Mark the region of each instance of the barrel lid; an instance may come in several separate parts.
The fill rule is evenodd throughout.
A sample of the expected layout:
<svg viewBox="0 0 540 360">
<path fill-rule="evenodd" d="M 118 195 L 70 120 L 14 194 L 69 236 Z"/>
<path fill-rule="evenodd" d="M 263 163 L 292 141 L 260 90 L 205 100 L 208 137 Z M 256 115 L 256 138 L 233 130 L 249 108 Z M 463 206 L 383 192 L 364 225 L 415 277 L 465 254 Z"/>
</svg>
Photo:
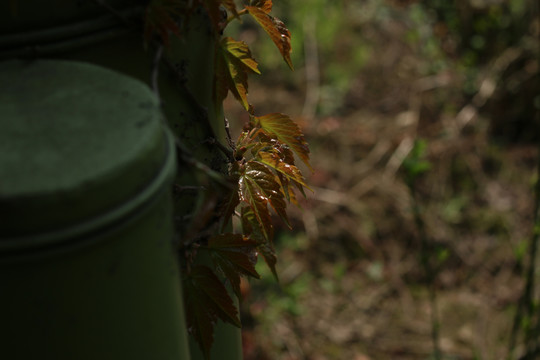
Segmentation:
<svg viewBox="0 0 540 360">
<path fill-rule="evenodd" d="M 158 101 L 148 87 L 139 81 L 109 70 L 85 63 L 58 61 L 7 61 L 0 64 L 0 240 L 11 240 L 15 238 L 58 231 L 102 217 L 136 198 L 155 181 L 173 155 L 162 125 Z"/>
<path fill-rule="evenodd" d="M 22 1 L 0 1 L 0 34 L 7 34 L 15 32 L 27 32 L 35 30 L 41 30 L 50 27 L 56 27 L 75 22 L 85 20 L 97 16 L 109 13 L 111 8 L 117 11 L 121 11 L 125 8 L 136 5 L 142 2 L 131 0 L 107 0 L 106 5 L 102 4 L 98 1 L 89 1 L 57 0 L 48 1 L 38 0 L 26 0 Z"/>
</svg>

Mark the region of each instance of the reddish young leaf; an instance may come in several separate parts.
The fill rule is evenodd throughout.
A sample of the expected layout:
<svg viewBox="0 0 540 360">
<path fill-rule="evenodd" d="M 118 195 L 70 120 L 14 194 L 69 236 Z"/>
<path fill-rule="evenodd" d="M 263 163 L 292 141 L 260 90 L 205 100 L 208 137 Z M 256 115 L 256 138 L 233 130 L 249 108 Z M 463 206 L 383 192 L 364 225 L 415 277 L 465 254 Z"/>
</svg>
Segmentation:
<svg viewBox="0 0 540 360">
<path fill-rule="evenodd" d="M 271 219 L 268 210 L 267 204 L 269 204 L 274 210 L 283 220 L 286 224 L 290 224 L 286 212 L 286 203 L 280 189 L 280 185 L 276 180 L 276 178 L 269 168 L 263 164 L 256 161 L 249 161 L 246 165 L 245 170 L 240 179 L 239 187 L 240 191 L 241 199 L 251 207 L 261 224 L 266 235 L 270 235 L 266 228 L 271 224 Z"/>
<path fill-rule="evenodd" d="M 276 45 L 285 61 L 292 70 L 293 66 L 290 55 L 292 50 L 291 45 L 291 34 L 282 21 L 268 14 L 267 10 L 269 5 L 266 5 L 266 7 L 246 6 L 246 9 L 267 33 L 275 44 Z"/>
<path fill-rule="evenodd" d="M 253 240 L 249 239 L 240 234 L 233 234 L 229 233 L 227 234 L 221 234 L 213 236 L 208 240 L 208 248 L 213 250 L 218 253 L 223 253 L 225 257 L 233 256 L 230 253 L 242 255 L 242 257 L 230 258 L 238 271 L 245 275 L 260 278 L 259 274 L 255 271 L 256 255 L 253 251 L 254 247 L 258 244 Z"/>
<path fill-rule="evenodd" d="M 229 57 L 231 61 L 239 62 L 246 68 L 250 70 L 255 73 L 260 74 L 257 63 L 252 57 L 251 52 L 248 46 L 245 42 L 240 41 L 236 41 L 229 37 L 224 37 L 221 41 L 221 46 L 226 52 L 227 57 Z"/>
<path fill-rule="evenodd" d="M 231 283 L 233 289 L 238 298 L 241 298 L 240 287 L 240 275 L 250 276 L 258 279 L 260 276 L 255 269 L 255 265 L 257 261 L 257 257 L 255 249 L 256 242 L 245 237 L 241 234 L 221 234 L 213 236 L 209 239 L 207 248 L 211 251 L 212 258 L 216 267 L 220 269 L 224 275 Z"/>
<path fill-rule="evenodd" d="M 203 0 L 203 4 L 206 9 L 206 11 L 215 30 L 218 33 L 222 31 L 224 27 L 226 19 L 226 12 L 225 14 L 221 11 L 220 7 L 223 0 Z"/>
<path fill-rule="evenodd" d="M 244 233 L 257 243 L 257 250 L 262 256 L 276 279 L 278 279 L 276 268 L 277 258 L 271 241 L 264 236 L 261 225 L 254 213 L 249 207 L 243 207 L 241 215 L 242 225 Z"/>
<path fill-rule="evenodd" d="M 294 185 L 301 193 L 305 198 L 304 186 L 311 190 L 306 184 L 302 174 L 298 168 L 296 168 L 295 163 L 294 155 L 289 146 L 285 145 L 281 143 L 275 139 L 271 139 L 273 146 L 271 150 L 268 151 L 275 154 L 286 164 L 294 166 L 298 171 L 297 175 L 298 175 L 304 180 L 303 184 L 297 181 L 292 181 Z M 281 176 L 284 174 L 277 173 L 278 176 L 282 185 L 282 189 L 285 193 L 286 198 L 291 202 L 298 206 L 293 190 L 290 186 L 288 190 L 288 195 L 286 189 L 289 182 L 289 177 Z M 259 137 L 262 137 L 260 133 Z"/>
<path fill-rule="evenodd" d="M 247 99 L 248 86 L 247 79 L 247 73 L 241 68 L 236 67 L 235 64 L 230 62 L 224 54 L 216 54 L 216 88 L 215 93 L 216 99 L 216 103 L 221 103 L 226 97 L 229 89 L 233 95 L 242 105 L 245 109 L 249 109 L 249 103 Z"/>
<path fill-rule="evenodd" d="M 227 234 L 220 234 L 212 236 L 208 240 L 208 248 L 217 250 L 230 251 L 234 251 L 231 249 L 238 249 L 238 251 L 242 251 L 246 248 L 252 247 L 257 244 L 253 241 L 246 238 L 241 234 L 225 233 Z M 251 275 L 257 277 L 258 275 L 255 270 L 251 265 L 247 265 L 246 270 L 248 271 L 247 275 Z"/>
<path fill-rule="evenodd" d="M 281 185 L 281 190 L 288 202 L 293 204 L 297 206 L 300 206 L 297 199 L 292 187 L 290 186 L 288 178 L 284 176 L 280 173 L 277 174 L 277 175 L 279 179 L 282 186 Z M 302 186 L 295 183 L 294 182 L 295 186 L 301 191 L 305 198 L 305 193 L 303 192 L 303 188 Z"/>
<path fill-rule="evenodd" d="M 237 310 L 225 287 L 211 269 L 205 266 L 198 265 L 191 268 L 190 273 L 183 279 L 183 283 L 185 302 L 185 311 L 187 320 L 188 330 L 194 337 L 204 354 L 206 359 L 209 359 L 210 348 L 213 342 L 213 329 L 215 324 L 219 318 L 236 326 L 241 326 Z"/>
<path fill-rule="evenodd" d="M 248 85 L 248 72 L 260 74 L 256 61 L 252 58 L 251 53 L 247 45 L 243 42 L 236 41 L 228 37 L 224 37 L 221 41 L 216 51 L 216 61 L 215 65 L 216 79 L 215 91 L 216 103 L 220 103 L 226 98 L 229 89 L 234 96 L 243 106 L 247 111 L 250 106 L 247 99 Z"/>
<path fill-rule="evenodd" d="M 269 244 L 262 244 L 257 247 L 257 249 L 259 252 L 263 257 L 267 265 L 270 269 L 276 280 L 279 281 L 278 275 L 276 269 L 277 259 L 275 251 L 273 247 Z"/>
<path fill-rule="evenodd" d="M 271 12 L 272 8 L 272 0 L 253 0 L 255 1 L 251 1 L 251 6 L 260 8 L 262 10 L 266 13 L 268 14 Z"/>
<path fill-rule="evenodd" d="M 209 300 L 210 305 L 209 309 L 215 312 L 218 317 L 222 320 L 238 327 L 242 327 L 238 316 L 238 312 L 225 287 L 219 279 L 209 267 L 198 265 L 193 267 L 188 277 L 193 287 L 200 292 L 201 298 L 207 297 L 205 298 Z"/>
<path fill-rule="evenodd" d="M 234 17 L 238 17 L 238 14 L 234 0 L 221 0 L 222 5 L 228 10 L 231 12 Z"/>
<path fill-rule="evenodd" d="M 260 151 L 257 156 L 260 162 L 264 164 L 269 166 L 282 174 L 292 181 L 300 186 L 308 187 L 303 176 L 301 172 L 297 167 L 293 165 L 288 163 L 283 159 L 275 152 Z"/>
<path fill-rule="evenodd" d="M 306 197 L 304 186 L 310 190 L 313 190 L 307 186 L 304 178 L 301 172 L 294 164 L 294 160 L 281 160 L 288 165 L 280 170 L 291 171 L 292 174 L 285 175 L 283 172 L 279 171 L 275 174 L 278 176 L 282 189 L 281 189 L 288 201 L 298 206 L 299 204 L 296 199 L 293 189 L 293 187 L 289 186 L 291 181 L 296 189 L 298 189 L 303 196 Z M 287 155 L 285 159 L 288 159 L 289 157 L 294 158 L 290 149 L 287 149 Z M 303 181 L 298 181 L 300 177 Z M 294 174 L 295 178 L 290 177 Z"/>
<path fill-rule="evenodd" d="M 265 236 L 262 228 L 255 214 L 249 206 L 242 206 L 241 211 L 241 219 L 242 227 L 244 235 L 248 236 L 252 240 L 259 244 L 268 242 L 272 239 L 269 239 Z"/>
<path fill-rule="evenodd" d="M 155 32 L 160 36 L 164 45 L 168 46 L 170 33 L 180 37 L 180 29 L 175 19 L 184 14 L 186 10 L 185 2 L 181 0 L 151 0 L 146 7 L 144 15 L 144 36 L 145 42 L 149 41 Z"/>
<path fill-rule="evenodd" d="M 199 293 L 195 291 L 193 287 L 188 284 L 184 283 L 184 292 L 185 312 L 188 329 L 189 334 L 194 337 L 204 355 L 205 359 L 210 360 L 210 350 L 214 340 L 214 325 L 217 321 L 217 317 L 214 312 L 207 310 L 208 303 L 206 298 L 198 298 Z"/>
<path fill-rule="evenodd" d="M 252 174 L 246 177 L 247 170 L 244 166 L 244 173 L 241 175 L 239 185 L 241 201 L 245 202 L 252 210 L 254 215 L 261 226 L 262 233 L 266 239 L 273 239 L 273 228 L 271 216 L 267 206 L 268 202 L 268 198 L 259 194 L 255 185 L 254 187 L 253 181 L 247 180 L 245 179 L 251 179 L 254 175 L 265 176 L 265 173 L 259 174 Z"/>
<path fill-rule="evenodd" d="M 253 120 L 261 127 L 264 132 L 268 133 L 270 137 L 275 137 L 284 144 L 290 147 L 309 168 L 311 171 L 312 168 L 309 162 L 309 147 L 298 125 L 290 119 L 287 115 L 279 113 L 273 113 L 259 117 L 254 117 Z"/>
<path fill-rule="evenodd" d="M 233 189 L 230 193 L 226 198 L 222 200 L 218 207 L 218 213 L 220 217 L 220 231 L 223 232 L 225 228 L 229 223 L 233 215 L 236 208 L 240 201 L 239 195 L 237 189 Z"/>
<path fill-rule="evenodd" d="M 221 0 L 221 4 L 236 18 L 238 18 L 238 10 L 236 9 L 236 5 L 234 2 L 234 0 Z"/>
</svg>

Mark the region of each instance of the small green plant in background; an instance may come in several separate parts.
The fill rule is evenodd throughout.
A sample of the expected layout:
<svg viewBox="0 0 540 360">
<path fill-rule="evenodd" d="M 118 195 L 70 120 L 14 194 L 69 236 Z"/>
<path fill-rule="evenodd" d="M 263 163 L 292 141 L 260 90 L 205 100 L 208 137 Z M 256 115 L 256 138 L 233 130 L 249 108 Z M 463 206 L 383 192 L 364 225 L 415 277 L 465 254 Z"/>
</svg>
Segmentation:
<svg viewBox="0 0 540 360">
<path fill-rule="evenodd" d="M 407 184 L 414 184 L 420 177 L 431 169 L 431 163 L 427 160 L 426 155 L 428 145 L 426 140 L 420 139 L 416 139 L 412 148 L 409 154 L 405 159 L 402 164 L 402 166 Z"/>
</svg>

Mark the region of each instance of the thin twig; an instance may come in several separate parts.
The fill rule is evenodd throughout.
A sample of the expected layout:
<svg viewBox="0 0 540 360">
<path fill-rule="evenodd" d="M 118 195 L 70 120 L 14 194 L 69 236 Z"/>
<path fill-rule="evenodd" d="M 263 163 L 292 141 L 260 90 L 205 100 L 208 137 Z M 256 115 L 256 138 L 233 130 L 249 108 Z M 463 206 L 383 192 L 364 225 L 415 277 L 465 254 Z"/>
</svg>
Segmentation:
<svg viewBox="0 0 540 360">
<path fill-rule="evenodd" d="M 399 145 L 391 156 L 386 165 L 384 175 L 391 179 L 396 173 L 413 148 L 414 146 L 414 141 L 411 136 L 406 136 L 400 143 Z"/>
<path fill-rule="evenodd" d="M 220 184 L 230 189 L 234 189 L 235 187 L 224 175 L 212 169 L 205 164 L 197 160 L 179 138 L 175 136 L 175 144 L 178 151 L 179 158 L 184 162 L 192 166 L 198 170 L 206 174 L 210 178 Z"/>
<path fill-rule="evenodd" d="M 92 2 L 105 9 L 110 13 L 116 17 L 121 23 L 127 27 L 131 27 L 130 28 L 134 26 L 134 24 L 127 19 L 124 15 L 108 4 L 107 1 L 101 0 L 92 0 Z"/>
<path fill-rule="evenodd" d="M 163 44 L 159 44 L 156 50 L 155 55 L 153 60 L 151 76 L 151 84 L 152 88 L 160 103 L 161 105 L 161 100 L 158 83 L 159 69 L 159 67 L 163 52 Z"/>
<path fill-rule="evenodd" d="M 247 15 L 248 13 L 248 12 L 245 8 L 237 13 L 237 16 L 230 16 L 226 19 L 225 24 L 225 26 L 229 24 L 232 21 L 238 17 L 239 18 L 240 16 Z"/>
<path fill-rule="evenodd" d="M 216 145 L 219 150 L 227 157 L 228 161 L 232 163 L 233 162 L 235 161 L 234 155 L 232 150 L 219 142 L 216 138 L 210 138 L 204 141 L 213 145 Z"/>
<path fill-rule="evenodd" d="M 456 116 L 455 120 L 458 132 L 460 131 L 475 118 L 477 117 L 479 109 L 494 95 L 497 88 L 498 76 L 522 55 L 523 50 L 511 47 L 503 52 L 493 63 L 481 83 L 478 91 L 471 101 L 460 110 Z"/>
<path fill-rule="evenodd" d="M 232 139 L 230 131 L 230 127 L 228 119 L 225 117 L 224 116 L 224 120 L 226 135 L 226 139 L 230 148 L 234 151 L 236 151 L 236 147 L 234 142 Z"/>
<path fill-rule="evenodd" d="M 202 186 L 187 186 L 175 184 L 173 188 L 176 193 L 179 193 L 189 191 L 194 192 L 205 191 L 207 190 L 206 187 Z"/>
</svg>

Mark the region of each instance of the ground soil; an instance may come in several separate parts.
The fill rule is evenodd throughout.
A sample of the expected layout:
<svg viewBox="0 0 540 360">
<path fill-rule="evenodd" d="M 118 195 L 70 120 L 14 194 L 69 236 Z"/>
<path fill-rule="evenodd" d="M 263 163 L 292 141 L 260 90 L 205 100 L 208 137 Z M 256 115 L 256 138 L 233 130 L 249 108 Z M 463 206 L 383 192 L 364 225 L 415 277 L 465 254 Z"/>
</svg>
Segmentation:
<svg viewBox="0 0 540 360">
<path fill-rule="evenodd" d="M 457 67 L 429 76 L 419 70 L 426 61 L 413 46 L 404 43 L 398 35 L 405 25 L 397 21 L 382 28 L 370 28 L 369 36 L 378 37 L 383 60 L 374 55 L 355 73 L 353 83 L 333 111 L 323 115 L 306 108 L 305 96 L 309 86 L 325 86 L 324 82 L 306 85 L 305 67 L 300 66 L 287 85 L 280 84 L 271 74 L 250 82 L 250 99 L 259 113 L 285 112 L 301 123 L 312 151 L 313 173 L 305 172 L 312 190 L 301 203 L 302 209 L 290 209 L 294 231 L 278 226 L 280 235 L 276 242 L 279 258 L 280 286 L 270 280 L 244 283 L 243 319 L 245 360 L 348 359 L 356 360 L 429 359 L 434 355 L 433 324 L 438 326 L 437 342 L 445 359 L 504 359 L 507 355 L 509 339 L 517 303 L 524 287 L 523 271 L 529 260 L 527 249 L 533 230 L 534 188 L 538 158 L 538 136 L 506 136 L 497 131 L 494 120 L 507 110 L 496 103 L 510 104 L 504 82 L 493 82 L 488 70 L 479 85 L 496 87 L 491 91 L 467 96 L 462 94 L 463 77 Z M 427 145 L 422 159 L 430 163 L 430 169 L 415 181 L 416 198 L 412 197 L 403 164 L 415 141 L 421 138 Z M 427 274 L 421 260 L 422 232 L 428 242 L 427 249 L 432 274 Z M 516 134 L 534 132 L 539 120 L 537 111 L 528 115 L 527 129 L 514 129 Z M 240 122 L 247 119 L 230 98 L 225 110 Z M 538 80 L 538 68 L 523 61 L 521 69 Z M 413 210 L 417 206 L 424 229 L 420 229 Z M 515 354 L 525 351 L 519 340 Z M 518 54 L 507 68 L 524 54 Z M 530 92 L 528 80 L 523 91 Z"/>
</svg>

